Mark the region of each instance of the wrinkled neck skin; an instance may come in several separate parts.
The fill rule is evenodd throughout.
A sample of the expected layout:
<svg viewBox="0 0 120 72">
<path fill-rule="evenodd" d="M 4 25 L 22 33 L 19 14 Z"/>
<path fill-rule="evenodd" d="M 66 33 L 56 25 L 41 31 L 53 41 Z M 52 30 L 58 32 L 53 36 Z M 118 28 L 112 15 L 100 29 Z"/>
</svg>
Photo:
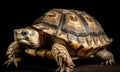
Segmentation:
<svg viewBox="0 0 120 72">
<path fill-rule="evenodd" d="M 46 38 L 43 36 L 43 34 L 38 33 L 39 35 L 38 39 L 36 39 L 36 44 L 33 45 L 29 45 L 29 48 L 36 48 L 34 49 L 42 47 L 45 43 L 44 39 Z"/>
<path fill-rule="evenodd" d="M 36 45 L 36 48 L 41 47 L 44 45 L 45 45 L 46 41 L 45 43 L 45 36 L 44 35 L 39 33 L 38 45 Z"/>
</svg>

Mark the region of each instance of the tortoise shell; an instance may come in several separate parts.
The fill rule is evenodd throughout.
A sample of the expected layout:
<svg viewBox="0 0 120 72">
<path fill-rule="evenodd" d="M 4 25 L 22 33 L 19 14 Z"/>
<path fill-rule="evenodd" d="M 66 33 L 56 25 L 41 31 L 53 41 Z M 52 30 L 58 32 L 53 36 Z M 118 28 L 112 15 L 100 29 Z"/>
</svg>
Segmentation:
<svg viewBox="0 0 120 72">
<path fill-rule="evenodd" d="M 108 38 L 101 26 L 99 22 L 93 17 L 87 13 L 83 11 L 74 10 L 70 9 L 53 9 L 47 12 L 42 16 L 41 16 L 37 19 L 35 21 L 33 25 L 32 26 L 42 31 L 51 35 L 55 36 L 64 40 L 72 46 L 73 48 L 78 49 L 79 49 L 81 45 L 82 47 L 83 45 L 84 49 L 88 49 L 87 50 L 91 48 L 100 48 L 109 44 L 112 42 L 112 39 Z"/>
</svg>

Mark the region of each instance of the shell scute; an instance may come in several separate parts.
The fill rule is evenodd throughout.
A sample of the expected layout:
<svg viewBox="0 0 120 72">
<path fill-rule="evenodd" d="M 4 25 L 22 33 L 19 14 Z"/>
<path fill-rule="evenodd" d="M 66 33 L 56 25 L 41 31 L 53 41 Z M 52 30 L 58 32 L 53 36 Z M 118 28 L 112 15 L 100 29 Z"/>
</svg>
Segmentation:
<svg viewBox="0 0 120 72">
<path fill-rule="evenodd" d="M 64 40 L 69 43 L 72 47 L 76 49 L 80 48 L 80 46 L 82 46 L 87 50 L 91 48 L 99 48 L 106 45 L 110 44 L 112 41 L 112 39 L 108 38 L 101 26 L 100 24 L 95 18 L 83 11 L 74 10 L 66 9 L 53 9 L 51 10 L 46 13 L 41 17 L 37 19 L 34 23 L 33 27 L 34 27 L 42 31 L 51 35 L 53 35 Z"/>
</svg>

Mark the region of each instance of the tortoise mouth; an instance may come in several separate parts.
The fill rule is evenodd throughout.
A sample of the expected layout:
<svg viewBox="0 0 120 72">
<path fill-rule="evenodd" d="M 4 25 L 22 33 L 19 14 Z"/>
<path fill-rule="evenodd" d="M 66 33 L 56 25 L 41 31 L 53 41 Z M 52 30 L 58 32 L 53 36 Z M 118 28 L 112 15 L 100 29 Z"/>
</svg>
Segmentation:
<svg viewBox="0 0 120 72">
<path fill-rule="evenodd" d="M 21 38 L 16 40 L 19 42 L 23 41 L 27 41 L 27 40 L 23 38 L 24 39 Z"/>
<path fill-rule="evenodd" d="M 17 43 L 29 45 L 34 45 L 34 43 L 26 39 L 18 39 L 17 41 L 19 42 Z"/>
<path fill-rule="evenodd" d="M 28 40 L 23 39 L 19 39 L 18 42 L 23 42 Z"/>
<path fill-rule="evenodd" d="M 18 39 L 17 42 L 20 43 L 24 43 L 28 41 L 29 40 L 23 39 Z"/>
</svg>

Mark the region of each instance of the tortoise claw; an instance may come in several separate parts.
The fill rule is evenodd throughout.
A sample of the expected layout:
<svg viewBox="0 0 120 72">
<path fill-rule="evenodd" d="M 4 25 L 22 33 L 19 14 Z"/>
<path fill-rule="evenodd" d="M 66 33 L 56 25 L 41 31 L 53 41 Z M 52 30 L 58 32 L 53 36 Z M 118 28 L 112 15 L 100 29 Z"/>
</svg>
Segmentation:
<svg viewBox="0 0 120 72">
<path fill-rule="evenodd" d="M 22 61 L 21 60 L 21 58 L 10 58 L 12 59 L 8 59 L 3 65 L 6 65 L 7 68 L 10 64 L 14 63 L 15 67 L 18 68 L 18 62 Z"/>
<path fill-rule="evenodd" d="M 18 68 L 18 64 L 15 60 L 14 62 L 14 66 L 15 64 L 16 68 Z"/>
<path fill-rule="evenodd" d="M 5 66 L 5 64 L 7 68 L 11 63 L 12 65 L 12 60 L 10 59 L 6 61 L 3 65 Z"/>
<path fill-rule="evenodd" d="M 112 64 L 115 64 L 115 61 L 113 59 L 111 59 L 109 60 L 108 61 L 110 65 Z"/>
<path fill-rule="evenodd" d="M 102 65 L 106 64 L 104 65 L 110 65 L 115 64 L 115 61 L 112 59 L 108 59 L 110 60 L 107 60 L 103 62 L 101 62 L 101 66 Z"/>
<path fill-rule="evenodd" d="M 72 72 L 74 70 L 72 70 L 68 67 L 61 67 L 63 68 L 59 67 L 55 72 Z"/>
</svg>

